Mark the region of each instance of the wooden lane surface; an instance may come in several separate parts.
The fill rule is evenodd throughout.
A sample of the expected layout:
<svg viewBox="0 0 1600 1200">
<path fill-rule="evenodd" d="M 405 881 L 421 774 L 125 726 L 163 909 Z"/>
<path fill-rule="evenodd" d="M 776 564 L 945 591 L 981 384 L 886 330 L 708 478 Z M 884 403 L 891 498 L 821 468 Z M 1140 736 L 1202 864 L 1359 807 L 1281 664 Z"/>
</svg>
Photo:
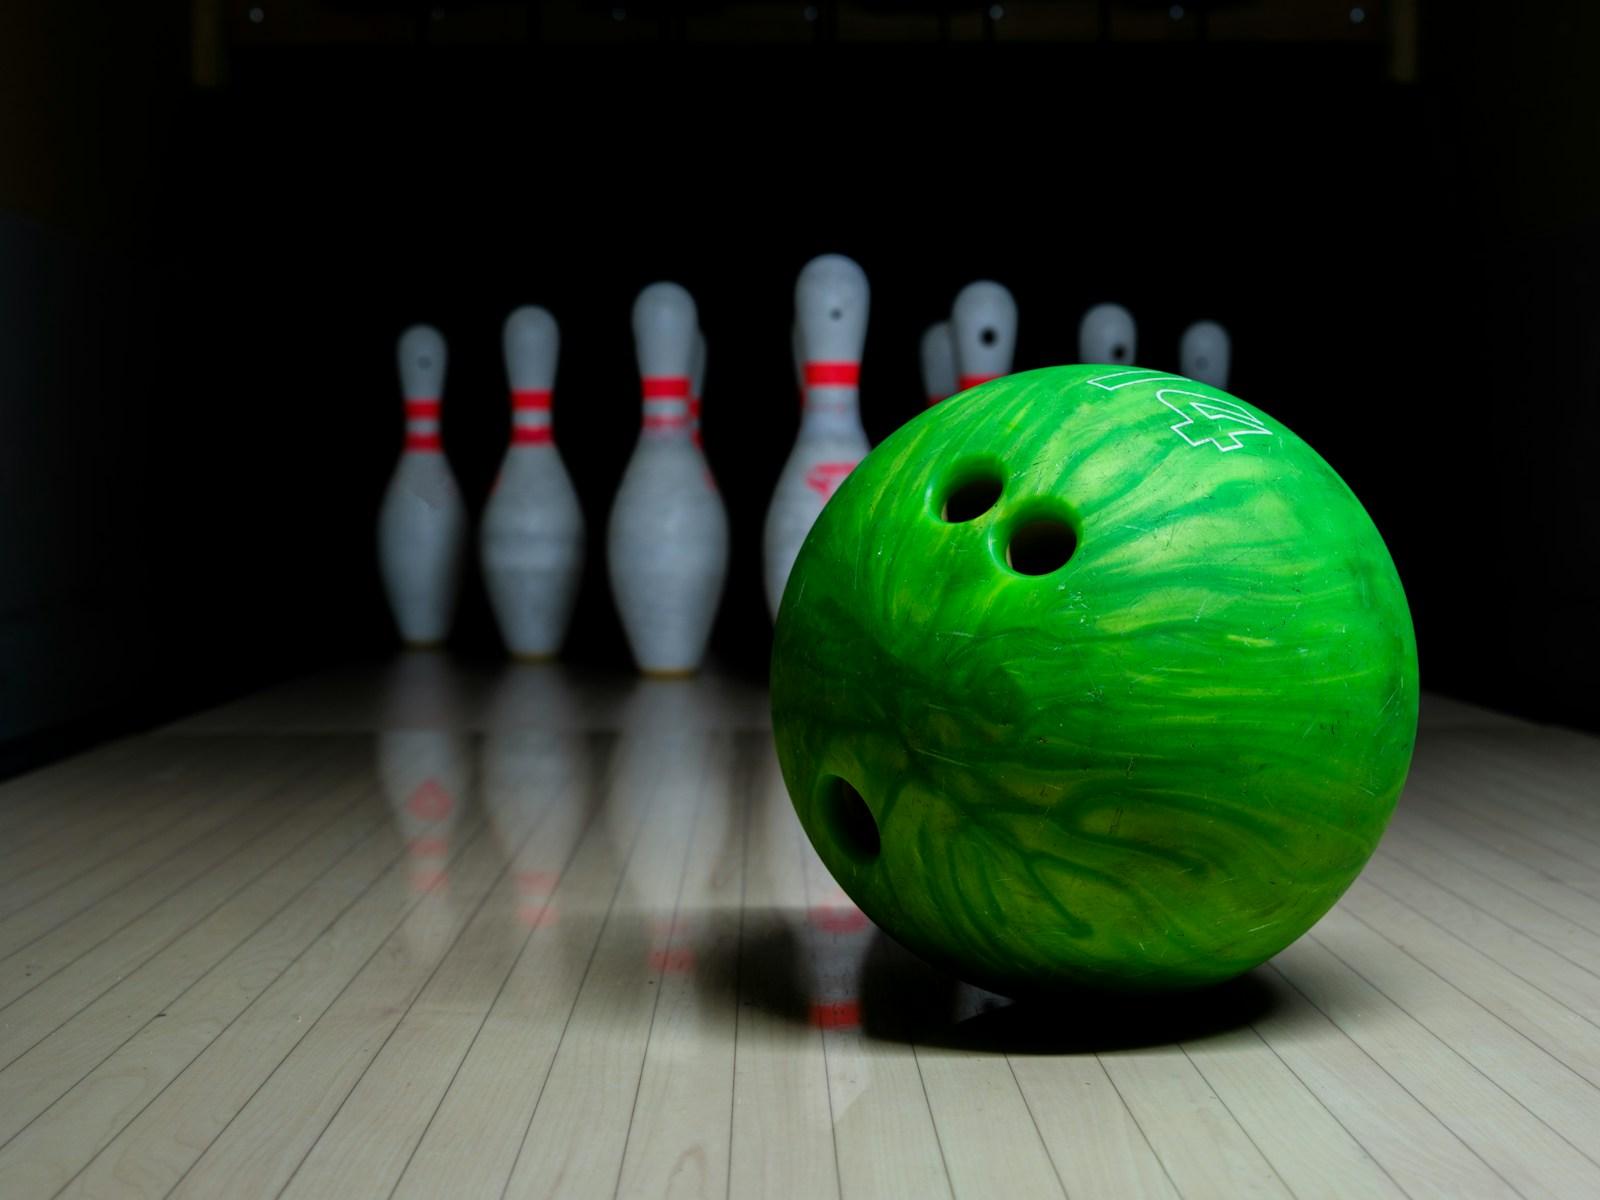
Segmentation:
<svg viewBox="0 0 1600 1200">
<path fill-rule="evenodd" d="M 377 669 L 300 682 L 0 783 L 0 1196 L 1165 1197 L 1591 1197 L 1600 1195 L 1600 741 L 1429 697 L 1411 785 L 1381 849 L 1358 884 L 1311 934 L 1244 980 L 1202 1001 L 1138 1006 L 1021 1007 L 942 977 L 879 935 L 830 880 L 793 817 L 772 754 L 763 693 L 722 678 L 645 685 L 539 668 L 466 670 L 439 656 L 410 656 Z"/>
</svg>

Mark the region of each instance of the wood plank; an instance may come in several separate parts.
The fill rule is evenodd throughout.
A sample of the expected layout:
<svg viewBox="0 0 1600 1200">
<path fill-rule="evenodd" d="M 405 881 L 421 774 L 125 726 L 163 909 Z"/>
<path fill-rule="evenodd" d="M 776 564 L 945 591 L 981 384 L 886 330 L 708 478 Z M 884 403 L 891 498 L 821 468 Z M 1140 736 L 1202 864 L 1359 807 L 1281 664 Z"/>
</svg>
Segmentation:
<svg viewBox="0 0 1600 1200">
<path fill-rule="evenodd" d="M 732 737 L 714 742 L 707 766 L 705 809 L 698 819 L 676 917 L 667 930 L 654 929 L 652 956 L 659 955 L 660 988 L 617 1190 L 617 1197 L 721 1198 L 729 1193 L 740 899 L 743 893 L 747 803 L 755 765 L 748 754 L 736 758 Z"/>
<path fill-rule="evenodd" d="M 1252 1026 L 1183 1044 L 1184 1053 L 1297 1200 L 1343 1200 L 1349 1196 L 1403 1198 L 1407 1193 L 1271 1048 Z"/>
<path fill-rule="evenodd" d="M 238 884 L 239 873 L 264 862 L 258 839 L 271 836 L 274 844 L 305 829 L 306 810 L 313 825 L 339 810 L 339 801 L 319 792 L 320 781 L 336 778 L 339 767 L 325 764 L 308 776 L 299 776 L 297 767 L 288 777 L 264 772 L 252 791 L 215 810 L 209 831 L 174 850 L 153 844 L 147 857 L 137 847 L 115 873 L 84 875 L 84 894 L 70 886 L 56 896 L 66 916 L 53 903 L 35 905 L 0 923 L 0 938 L 18 943 L 0 962 L 0 1010 L 6 1026 L 0 1033 L 0 1065 L 14 1059 L 21 1039 L 53 1028 L 193 923 L 201 919 Z M 120 887 L 107 891 L 108 882 L 142 866 L 148 857 L 151 861 Z M 346 793 L 344 803 L 354 803 L 356 793 Z"/>
<path fill-rule="evenodd" d="M 262 755 L 260 773 L 242 770 L 239 751 L 215 751 L 184 771 L 180 783 L 161 782 L 149 795 L 128 796 L 125 804 L 133 810 L 131 820 L 114 819 L 85 830 L 67 829 L 46 860 L 19 862 L 0 884 L 0 917 L 10 917 L 48 901 L 51 917 L 65 917 L 154 867 L 233 818 L 253 800 L 308 768 L 298 757 L 277 753 Z"/>
<path fill-rule="evenodd" d="M 551 745 L 549 759 L 518 759 L 512 768 L 495 774 L 496 807 L 487 808 L 495 840 L 485 840 L 484 874 L 493 880 L 474 910 L 466 892 L 456 904 L 459 933 L 408 1004 L 402 999 L 411 983 L 397 976 L 365 983 L 370 1003 L 386 1005 L 396 1015 L 377 1022 L 361 1019 L 363 980 L 357 980 L 185 1175 L 178 1195 L 251 1197 L 285 1194 L 339 1195 L 362 1190 L 390 1192 L 531 931 L 518 917 L 523 901 L 512 866 L 532 839 L 564 865 L 582 826 L 548 818 L 569 796 L 574 779 L 562 745 Z M 344 1029 L 384 1033 L 374 1054 L 356 1053 L 330 1072 L 336 1040 Z"/>
<path fill-rule="evenodd" d="M 607 827 L 612 814 L 624 814 L 613 840 L 626 867 L 520 1147 L 505 1191 L 516 1196 L 578 1197 L 615 1195 L 663 972 L 655 930 L 671 930 L 687 869 L 687 853 L 704 806 L 706 758 L 710 743 L 706 734 L 667 738 L 625 735 L 618 754 L 649 759 L 655 768 L 648 793 L 640 798 L 649 810 L 642 823 L 635 818 L 632 803 L 609 804 L 600 824 Z"/>
<path fill-rule="evenodd" d="M 1274 973 L 1280 975 L 1272 1009 L 1253 1024 L 1256 1032 L 1279 1059 L 1413 1200 L 1507 1200 L 1520 1194 L 1464 1140 L 1309 999 L 1292 980 L 1282 974 L 1275 959 Z"/>
<path fill-rule="evenodd" d="M 794 1196 L 826 1198 L 840 1195 L 838 1156 L 827 1063 L 821 1029 L 813 1022 L 805 989 L 806 967 L 801 950 L 807 898 L 800 844 L 804 836 L 785 790 L 770 737 L 763 735 L 753 752 L 759 755 L 746 856 L 746 884 L 741 917 L 739 983 L 729 1195 L 758 1199 Z"/>
<path fill-rule="evenodd" d="M 430 910 L 449 903 L 441 890 L 418 896 L 409 886 L 409 865 L 396 838 L 372 844 L 387 868 L 374 882 L 355 872 L 331 878 L 294 911 L 245 944 L 202 982 L 87 1076 L 0 1151 L 0 1192 L 62 1189 L 63 1196 L 106 1189 L 125 1194 L 165 1194 L 374 955 L 397 934 L 404 937 L 417 905 L 431 899 Z M 482 822 L 471 818 L 462 828 L 456 854 L 472 849 Z M 425 926 L 433 911 L 412 923 Z"/>
<path fill-rule="evenodd" d="M 528 914 L 532 934 L 400 1178 L 396 1197 L 502 1196 L 612 910 L 621 895 L 624 875 L 655 795 L 653 779 L 660 768 L 649 757 L 606 742 L 603 768 L 586 772 L 588 782 L 577 802 L 563 810 L 582 821 L 582 836 L 569 866 L 532 857 L 527 864 L 529 878 L 550 878 L 548 897 Z"/>
<path fill-rule="evenodd" d="M 375 806 L 354 806 L 331 815 L 316 808 L 304 814 L 311 833 L 297 841 L 287 828 L 282 839 L 267 838 L 256 844 L 267 865 L 203 920 L 71 1016 L 0 1072 L 0 1144 L 20 1130 L 128 1041 L 166 1013 L 242 945 L 249 943 L 305 894 L 317 880 L 335 868 L 353 869 L 348 859 L 381 828 Z"/>
<path fill-rule="evenodd" d="M 1274 961 L 1297 988 L 1366 1051 L 1387 1072 L 1475 1150 L 1491 1167 L 1524 1196 L 1568 1196 L 1600 1191 L 1600 1168 L 1497 1084 L 1345 963 L 1313 935 L 1293 945 Z"/>
<path fill-rule="evenodd" d="M 1107 1073 L 1181 1194 L 1190 1200 L 1214 1197 L 1289 1197 L 1290 1192 L 1274 1168 L 1180 1047 L 1155 1047 L 1100 1055 Z"/>
<path fill-rule="evenodd" d="M 1068 1195 L 1072 1197 L 1137 1196 L 1160 1200 L 1176 1200 L 1178 1192 L 1143 1131 L 1096 1055 L 1058 1055 L 1012 1054 L 1007 1057 Z"/>
<path fill-rule="evenodd" d="M 804 922 L 795 925 L 811 1019 L 822 1031 L 842 1196 L 928 1198 L 953 1195 L 953 1184 L 934 1121 L 917 1055 L 904 1042 L 867 1036 L 863 1029 L 863 974 L 881 935 L 833 880 L 805 835 L 796 838 L 805 898 Z"/>
<path fill-rule="evenodd" d="M 895 1196 L 1412 1197 L 1421 1200 L 1600 1195 L 1600 794 L 1600 741 L 1428 697 L 1412 781 L 1377 857 L 1333 912 L 1207 1022 L 1129 1023 L 1089 1041 L 1092 1011 L 1058 1044 L 1047 1014 L 955 983 L 880 936 L 829 878 L 796 820 L 776 766 L 763 693 L 709 674 L 686 684 L 637 683 L 550 667 L 498 669 L 425 654 L 294 684 L 1 785 L 0 810 L 27 841 L 0 844 L 0 881 L 17 907 L 1 921 L 0 1045 L 23 1052 L 0 1070 L 0 1195 L 269 1195 L 811 1197 Z"/>
</svg>

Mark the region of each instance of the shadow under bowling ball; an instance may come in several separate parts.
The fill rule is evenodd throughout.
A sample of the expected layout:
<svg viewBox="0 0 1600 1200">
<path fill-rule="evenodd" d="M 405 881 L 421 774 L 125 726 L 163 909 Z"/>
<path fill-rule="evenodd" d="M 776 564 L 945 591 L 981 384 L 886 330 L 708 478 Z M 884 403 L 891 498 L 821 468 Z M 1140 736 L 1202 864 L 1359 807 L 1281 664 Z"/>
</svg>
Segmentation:
<svg viewBox="0 0 1600 1200">
<path fill-rule="evenodd" d="M 700 957 L 695 979 L 704 1000 L 719 1005 L 730 1001 L 795 1024 L 810 1024 L 807 974 L 803 964 L 805 950 L 797 927 L 799 918 L 783 909 L 749 909 L 744 913 L 742 938 L 709 947 Z"/>
<path fill-rule="evenodd" d="M 1103 993 L 1062 993 L 1010 1001 L 969 987 L 920 960 L 880 931 L 864 965 L 861 983 L 862 1027 L 870 1037 L 953 1049 L 1014 1054 L 1080 1054 L 1135 1049 L 1203 1039 L 1243 1028 L 1274 1012 L 1282 1000 L 1260 969 L 1218 985 L 1189 991 L 1134 996 Z"/>
</svg>

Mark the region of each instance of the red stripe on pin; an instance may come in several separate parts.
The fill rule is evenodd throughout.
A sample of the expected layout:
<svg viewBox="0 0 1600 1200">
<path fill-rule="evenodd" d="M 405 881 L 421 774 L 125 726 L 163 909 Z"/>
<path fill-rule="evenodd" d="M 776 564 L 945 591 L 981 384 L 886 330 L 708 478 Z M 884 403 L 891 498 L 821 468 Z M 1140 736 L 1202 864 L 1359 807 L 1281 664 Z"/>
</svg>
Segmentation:
<svg viewBox="0 0 1600 1200">
<path fill-rule="evenodd" d="M 644 417 L 643 426 L 646 430 L 677 429 L 687 426 L 689 422 L 687 415 L 683 414 L 657 415 L 651 414 Z"/>
<path fill-rule="evenodd" d="M 526 427 L 522 426 L 513 426 L 511 441 L 512 445 L 540 445 L 549 444 L 553 441 L 552 430 L 547 426 Z"/>
<path fill-rule="evenodd" d="M 548 411 L 551 406 L 552 394 L 551 390 L 514 390 L 510 393 L 513 411 Z"/>
<path fill-rule="evenodd" d="M 806 362 L 804 369 L 806 387 L 857 387 L 859 382 L 860 363 L 856 362 Z"/>
<path fill-rule="evenodd" d="M 405 440 L 405 449 L 409 451 L 422 452 L 437 452 L 442 450 L 442 440 L 438 432 L 432 433 L 408 433 Z"/>
<path fill-rule="evenodd" d="M 982 375 L 965 375 L 960 377 L 958 389 L 964 391 L 1000 377 L 994 374 L 984 374 Z"/>
<path fill-rule="evenodd" d="M 647 376 L 642 378 L 642 394 L 644 399 L 687 399 L 690 388 L 690 381 L 688 377 L 677 377 L 673 376 L 651 377 Z"/>
<path fill-rule="evenodd" d="M 438 398 L 407 399 L 404 404 L 405 417 L 409 420 L 416 419 L 438 419 L 441 412 L 441 402 Z"/>
</svg>

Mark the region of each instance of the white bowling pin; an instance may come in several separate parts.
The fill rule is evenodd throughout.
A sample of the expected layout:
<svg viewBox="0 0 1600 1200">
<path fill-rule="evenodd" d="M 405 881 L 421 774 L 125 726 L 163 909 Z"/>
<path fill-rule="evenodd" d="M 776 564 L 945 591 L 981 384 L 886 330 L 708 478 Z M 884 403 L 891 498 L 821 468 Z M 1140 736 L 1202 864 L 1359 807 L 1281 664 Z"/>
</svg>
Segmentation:
<svg viewBox="0 0 1600 1200">
<path fill-rule="evenodd" d="M 405 330 L 398 342 L 398 355 L 406 424 L 405 446 L 381 504 L 378 527 L 379 569 L 401 639 L 412 647 L 439 645 L 449 632 L 454 613 L 467 525 L 463 501 L 442 450 L 440 431 L 441 398 L 446 364 L 445 339 L 432 327 L 418 325 Z"/>
<path fill-rule="evenodd" d="M 703 457 L 691 439 L 688 400 L 697 326 L 694 300 L 677 284 L 657 283 L 643 289 L 633 307 L 633 328 L 643 385 L 643 429 L 612 508 L 608 533 L 608 562 L 614 598 L 636 663 L 646 675 L 680 675 L 694 672 L 701 662 L 725 582 L 728 547 L 728 522 L 719 494 L 707 484 Z"/>
<path fill-rule="evenodd" d="M 511 312 L 503 328 L 503 347 L 511 395 L 511 440 L 483 516 L 480 531 L 480 550 L 487 590 L 503 640 L 515 658 L 535 660 L 556 654 L 567 630 L 582 571 L 585 528 L 576 493 L 552 437 L 551 403 L 559 346 L 559 331 L 555 319 L 544 308 L 525 306 Z"/>
<path fill-rule="evenodd" d="M 1225 328 L 1215 321 L 1203 320 L 1191 324 L 1183 333 L 1180 343 L 1180 374 L 1223 390 L 1227 389 L 1231 362 L 1231 340 Z"/>
<path fill-rule="evenodd" d="M 840 483 L 870 449 L 859 417 L 858 392 L 859 368 L 866 332 L 871 290 L 864 272 L 855 262 L 841 255 L 823 255 L 806 264 L 797 279 L 795 304 L 804 364 L 804 406 L 797 441 L 782 471 L 768 511 L 764 533 L 764 573 L 769 609 L 775 619 L 792 565 L 811 526 Z"/>
<path fill-rule="evenodd" d="M 927 407 L 931 407 L 957 391 L 957 374 L 950 322 L 942 321 L 929 326 L 922 335 L 919 348 L 921 369 Z"/>
<path fill-rule="evenodd" d="M 1085 313 L 1079 328 L 1079 359 L 1081 363 L 1131 365 L 1135 362 L 1136 344 L 1136 327 L 1132 315 L 1122 306 L 1111 303 L 1103 303 L 1093 307 Z"/>
<path fill-rule="evenodd" d="M 968 285 L 959 292 L 953 304 L 950 325 L 958 377 L 958 389 L 963 391 L 988 381 L 1011 373 L 1017 333 L 1017 304 L 1008 289 L 994 281 L 978 281 Z"/>
</svg>

